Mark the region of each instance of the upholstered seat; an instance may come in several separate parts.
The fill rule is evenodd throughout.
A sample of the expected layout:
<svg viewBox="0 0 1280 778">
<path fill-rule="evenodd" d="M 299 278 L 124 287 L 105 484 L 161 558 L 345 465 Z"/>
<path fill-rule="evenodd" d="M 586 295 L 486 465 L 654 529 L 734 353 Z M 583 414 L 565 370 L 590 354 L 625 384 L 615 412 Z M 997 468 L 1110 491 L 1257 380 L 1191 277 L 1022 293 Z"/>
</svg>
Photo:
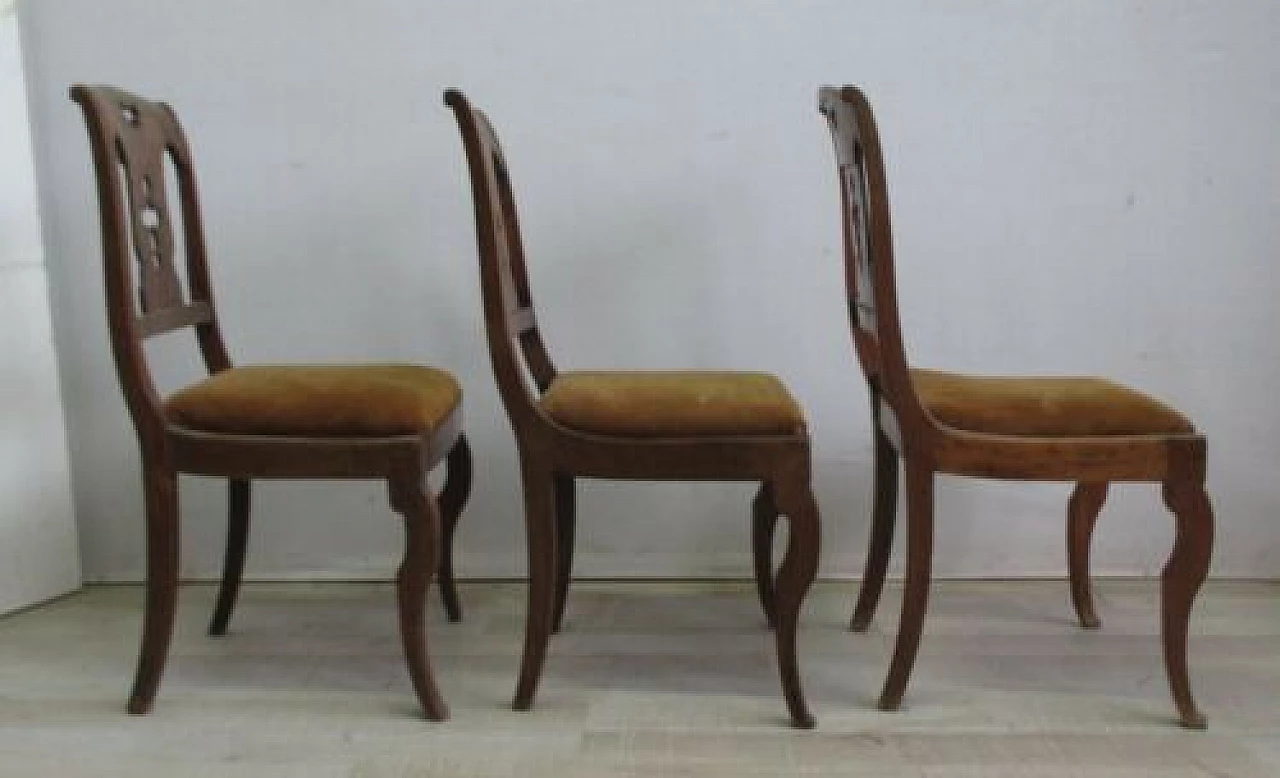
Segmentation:
<svg viewBox="0 0 1280 778">
<path fill-rule="evenodd" d="M 233 434 L 323 437 L 374 437 L 431 433 L 459 404 L 462 390 L 449 373 L 425 366 L 381 364 L 375 365 L 268 365 L 239 367 L 219 372 L 172 395 L 164 404 L 169 421 L 196 430 Z"/>
<path fill-rule="evenodd" d="M 926 369 L 912 369 L 911 373 L 913 386 L 922 404 L 939 422 L 955 429 L 981 433 L 1015 436 L 1072 437 L 1193 433 L 1193 425 L 1185 416 L 1156 399 L 1128 387 L 1103 378 L 1083 377 L 985 377 L 962 375 Z"/>
<path fill-rule="evenodd" d="M 567 428 L 600 434 L 633 437 L 660 437 L 758 435 L 793 435 L 804 430 L 803 412 L 778 378 L 761 373 L 687 371 L 620 371 L 616 372 L 570 372 L 557 375 L 540 401 L 550 417 Z"/>
</svg>

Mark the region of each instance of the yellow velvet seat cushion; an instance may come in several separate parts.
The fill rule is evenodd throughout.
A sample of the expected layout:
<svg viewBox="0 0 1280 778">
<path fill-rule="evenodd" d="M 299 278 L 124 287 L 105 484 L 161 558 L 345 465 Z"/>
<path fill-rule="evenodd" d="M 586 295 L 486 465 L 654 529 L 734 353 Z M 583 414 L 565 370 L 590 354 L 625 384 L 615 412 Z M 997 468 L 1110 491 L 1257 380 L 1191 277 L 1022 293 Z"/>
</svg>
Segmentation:
<svg viewBox="0 0 1280 778">
<path fill-rule="evenodd" d="M 429 433 L 438 427 L 460 403 L 461 390 L 455 378 L 445 371 L 420 366 L 387 364 L 383 365 L 270 365 L 238 367 L 217 373 L 172 395 L 164 404 L 168 419 L 175 424 L 202 431 L 249 435 L 321 437 L 375 437 Z"/>
<path fill-rule="evenodd" d="M 542 397 L 542 406 L 550 417 L 565 427 L 596 434 L 635 437 L 668 437 L 754 435 L 792 435 L 804 430 L 803 413 L 780 380 L 771 375 L 756 373 L 689 371 L 655 372 L 619 371 L 615 372 L 571 372 L 558 375 Z"/>
<path fill-rule="evenodd" d="M 1110 380 L 1088 377 L 982 377 L 961 375 L 915 368 L 911 373 L 915 391 L 921 402 L 939 422 L 953 428 L 982 433 L 1018 436 L 1065 437 L 1192 433 L 1195 428 L 1185 416 L 1156 399 Z"/>
</svg>

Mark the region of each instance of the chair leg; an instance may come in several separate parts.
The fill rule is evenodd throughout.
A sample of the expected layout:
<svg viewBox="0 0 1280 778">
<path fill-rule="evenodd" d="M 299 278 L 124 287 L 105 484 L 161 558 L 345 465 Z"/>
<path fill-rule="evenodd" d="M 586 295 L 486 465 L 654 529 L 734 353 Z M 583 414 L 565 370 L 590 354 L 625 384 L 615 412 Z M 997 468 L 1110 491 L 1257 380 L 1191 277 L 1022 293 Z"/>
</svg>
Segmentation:
<svg viewBox="0 0 1280 778">
<path fill-rule="evenodd" d="M 814 579 L 817 570 L 820 542 L 820 522 L 818 509 L 806 478 L 802 483 L 776 484 L 777 509 L 788 517 L 788 538 L 787 547 L 776 578 L 775 607 L 775 631 L 779 668 L 785 700 L 795 727 L 809 729 L 817 724 L 809 709 L 802 690 L 796 654 L 796 635 L 799 612 L 804 598 Z"/>
<path fill-rule="evenodd" d="M 1183 726 L 1193 729 L 1204 729 L 1207 725 L 1205 716 L 1197 710 L 1191 693 L 1187 664 L 1187 636 L 1190 611 L 1195 597 L 1208 572 L 1213 545 L 1214 521 L 1211 505 L 1201 482 L 1197 480 L 1178 479 L 1166 481 L 1163 486 L 1164 501 L 1176 518 L 1176 533 L 1172 552 L 1162 573 L 1162 634 L 1166 669 L 1173 698 Z"/>
<path fill-rule="evenodd" d="M 908 554 L 901 615 L 895 650 L 879 702 L 879 709 L 887 711 L 898 710 L 913 666 L 919 645 L 929 592 L 933 527 L 933 472 L 908 458 L 905 463 L 905 475 L 908 520 L 907 524 Z"/>
<path fill-rule="evenodd" d="M 447 472 L 446 481 L 439 497 L 439 509 L 441 516 L 443 533 L 438 581 L 444 607 L 449 621 L 456 622 L 461 620 L 462 614 L 454 577 L 453 552 L 455 531 L 462 511 L 469 497 L 472 478 L 472 463 L 470 449 L 465 436 L 460 436 L 447 457 Z"/>
<path fill-rule="evenodd" d="M 778 514 L 771 485 L 766 481 L 761 486 L 752 504 L 752 542 L 754 574 L 759 599 L 769 628 L 773 629 L 776 622 L 776 599 L 773 575 L 772 554 L 773 540 L 778 518 Z"/>
<path fill-rule="evenodd" d="M 448 709 L 437 687 L 431 670 L 425 624 L 425 605 L 427 589 L 438 565 L 441 529 L 439 512 L 434 500 L 424 489 L 425 473 L 394 477 L 389 484 L 392 507 L 403 516 L 405 527 L 405 553 L 396 578 L 400 632 L 405 658 L 416 695 L 427 718 L 435 722 L 448 719 Z"/>
<path fill-rule="evenodd" d="M 878 428 L 875 433 L 874 454 L 874 492 L 870 535 L 863 579 L 849 629 L 858 632 L 865 632 L 869 627 L 881 595 L 893 541 L 898 492 L 898 455 L 887 438 Z"/>
<path fill-rule="evenodd" d="M 226 634 L 228 623 L 236 603 L 244 566 L 250 515 L 251 495 L 251 480 L 233 478 L 228 480 L 228 501 L 229 507 L 227 537 L 222 576 L 214 610 L 208 631 L 210 635 L 221 636 Z"/>
<path fill-rule="evenodd" d="M 128 713 L 145 714 L 150 710 L 164 669 L 173 628 L 177 597 L 179 536 L 177 478 L 173 471 L 144 465 L 144 491 L 147 531 L 147 565 L 146 600 L 141 648 L 133 686 L 127 706 Z"/>
<path fill-rule="evenodd" d="M 554 496 L 556 520 L 556 537 L 555 542 L 557 557 L 554 616 L 552 630 L 557 633 L 561 630 L 569 586 L 571 582 L 575 541 L 576 519 L 576 492 L 575 481 L 572 476 L 557 474 L 554 478 Z"/>
<path fill-rule="evenodd" d="M 1099 514 L 1107 495 L 1109 485 L 1105 482 L 1078 482 L 1068 502 L 1067 531 L 1068 566 L 1072 601 L 1081 625 L 1084 629 L 1098 629 L 1101 621 L 1096 614 L 1091 588 L 1089 559 L 1092 534 Z"/>
<path fill-rule="evenodd" d="M 541 673 L 554 620 L 556 559 L 555 515 L 553 476 L 550 472 L 539 469 L 530 463 L 534 456 L 522 451 L 521 455 L 528 551 L 529 582 L 525 640 L 519 677 L 513 704 L 514 710 L 527 710 L 531 707 Z"/>
</svg>

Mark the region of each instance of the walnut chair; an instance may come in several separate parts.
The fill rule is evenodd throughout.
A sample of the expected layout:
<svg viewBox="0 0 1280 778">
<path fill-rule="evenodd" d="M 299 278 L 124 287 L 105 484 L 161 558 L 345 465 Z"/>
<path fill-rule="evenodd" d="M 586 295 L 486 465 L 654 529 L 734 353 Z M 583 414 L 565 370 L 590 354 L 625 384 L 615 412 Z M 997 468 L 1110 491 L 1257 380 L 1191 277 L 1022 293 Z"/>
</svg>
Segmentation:
<svg viewBox="0 0 1280 778">
<path fill-rule="evenodd" d="M 531 707 L 551 633 L 560 629 L 571 572 L 575 527 L 575 478 L 760 481 L 753 512 L 757 582 L 765 613 L 774 626 L 784 695 L 794 725 L 808 728 L 815 724 L 803 696 L 796 662 L 795 639 L 798 610 L 815 574 L 819 544 L 819 515 L 810 488 L 809 440 L 801 410 L 778 378 L 765 374 L 716 372 L 557 372 L 542 341 L 532 303 L 513 193 L 499 142 L 484 112 L 471 107 L 462 93 L 450 89 L 444 100 L 456 113 L 469 165 L 476 219 L 484 315 L 492 365 L 504 407 L 515 433 L 521 466 L 528 540 L 529 586 L 526 638 L 514 705 L 519 711 Z M 788 545 L 774 584 L 767 542 L 779 514 L 788 516 Z"/>
<path fill-rule="evenodd" d="M 878 706 L 884 710 L 898 709 L 919 646 L 929 586 L 933 527 L 933 485 L 935 474 L 1076 483 L 1067 511 L 1067 545 L 1072 598 L 1082 626 L 1098 628 L 1088 577 L 1089 538 L 1111 482 L 1150 482 L 1162 484 L 1163 498 L 1176 520 L 1176 539 L 1162 577 L 1162 632 L 1167 676 L 1182 724 L 1203 729 L 1206 720 L 1192 701 L 1186 661 L 1187 627 L 1192 601 L 1209 570 L 1214 520 L 1204 487 L 1206 443 L 1184 416 L 1155 399 L 1105 379 L 1078 377 L 979 377 L 910 368 L 904 351 L 897 309 L 888 198 L 880 144 L 870 105 L 858 87 L 820 88 L 819 105 L 833 134 L 843 210 L 843 241 L 848 307 L 856 351 L 868 386 L 874 434 L 874 492 L 870 541 L 865 573 L 852 621 L 854 631 L 867 630 L 881 592 L 894 531 L 899 455 L 904 462 L 907 511 L 907 564 L 901 618 L 895 651 Z"/>
<path fill-rule="evenodd" d="M 97 179 L 110 337 L 119 379 L 138 437 L 142 457 L 147 529 L 146 606 L 140 656 L 128 708 L 131 713 L 147 713 L 157 690 L 172 634 L 178 583 L 178 472 L 229 478 L 229 520 L 223 572 L 209 633 L 224 635 L 241 581 L 249 522 L 251 478 L 384 479 L 392 508 L 403 516 L 407 543 L 397 579 L 400 631 L 412 683 L 427 718 L 441 721 L 449 715 L 430 670 L 424 619 L 425 594 L 436 571 L 449 619 L 461 618 L 451 567 L 451 539 L 470 488 L 471 456 L 461 428 L 461 391 L 453 376 L 439 369 L 407 365 L 231 366 L 217 320 L 207 266 L 194 168 L 185 136 L 171 107 L 111 87 L 76 85 L 70 91 L 87 121 Z M 156 389 L 143 347 L 146 338 L 193 326 L 208 377 L 163 399 Z M 176 251 L 165 173 L 173 170 L 185 252 Z M 438 503 L 426 487 L 426 473 L 447 458 L 448 476 Z M 176 253 L 185 253 L 185 285 L 175 262 Z"/>
</svg>

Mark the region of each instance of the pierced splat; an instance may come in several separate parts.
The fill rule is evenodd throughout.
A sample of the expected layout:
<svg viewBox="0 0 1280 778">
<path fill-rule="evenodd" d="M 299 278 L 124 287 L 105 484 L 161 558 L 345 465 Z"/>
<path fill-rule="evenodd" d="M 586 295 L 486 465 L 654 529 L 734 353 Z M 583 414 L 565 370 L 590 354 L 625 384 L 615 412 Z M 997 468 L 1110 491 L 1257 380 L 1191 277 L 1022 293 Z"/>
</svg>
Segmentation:
<svg viewBox="0 0 1280 778">
<path fill-rule="evenodd" d="M 524 257 L 515 204 L 505 160 L 486 119 L 486 126 L 493 139 L 493 165 L 500 195 L 500 206 L 495 213 L 496 231 L 502 236 L 499 254 L 501 258 L 501 281 L 507 309 L 508 329 L 515 335 L 523 356 L 528 374 L 540 391 L 546 391 L 557 372 L 543 344 L 534 311 Z"/>
<path fill-rule="evenodd" d="M 514 259 L 511 247 L 511 226 L 506 216 L 506 207 L 498 207 L 493 210 L 495 233 L 498 237 L 497 246 L 500 263 L 501 287 L 504 309 L 510 314 L 519 310 L 521 306 L 520 294 L 513 267 Z M 506 176 L 505 166 L 500 155 L 494 154 L 493 159 L 495 177 L 500 183 Z"/>
<path fill-rule="evenodd" d="M 182 307 L 185 303 L 182 284 L 175 265 L 173 232 L 168 212 L 164 181 L 167 147 L 159 130 L 141 121 L 136 108 L 128 107 L 122 111 L 123 128 L 119 138 L 120 158 L 124 171 L 131 230 L 132 248 L 137 267 L 138 299 L 140 312 L 147 315 L 165 309 Z"/>
<path fill-rule="evenodd" d="M 491 196 L 485 199 L 494 242 L 500 300 L 494 301 L 502 313 L 507 334 L 517 344 L 522 357 L 524 371 L 540 391 L 545 391 L 558 373 L 542 340 L 535 315 L 523 251 L 516 205 L 502 148 L 487 117 L 481 110 L 470 111 L 478 137 L 484 174 L 488 181 L 487 189 Z"/>
<path fill-rule="evenodd" d="M 880 199 L 882 179 L 878 137 L 862 120 L 857 101 L 846 100 L 842 91 L 824 88 L 819 95 L 819 109 L 826 119 L 832 137 L 841 199 L 842 245 L 848 310 L 856 352 L 865 374 L 876 379 L 884 369 L 883 351 L 893 351 L 897 340 L 896 307 L 892 289 L 892 252 L 890 231 L 884 202 Z"/>
<path fill-rule="evenodd" d="M 876 303 L 874 294 L 872 257 L 868 244 L 868 219 L 866 185 L 859 148 L 855 153 L 857 160 L 854 164 L 841 166 L 842 189 L 849 227 L 846 249 L 852 259 L 846 271 L 853 276 L 846 281 L 853 292 L 851 315 L 859 328 L 875 333 L 876 324 Z"/>
<path fill-rule="evenodd" d="M 492 211 L 500 265 L 501 285 L 504 307 L 510 316 L 530 306 L 527 283 L 522 282 L 524 270 L 522 258 L 518 253 L 519 237 L 513 202 L 509 197 L 501 196 Z M 498 192 L 510 193 L 510 183 L 506 162 L 493 130 L 486 117 L 482 116 L 479 123 Z"/>
<path fill-rule="evenodd" d="M 129 329 L 139 339 L 194 325 L 210 369 L 223 369 L 228 363 L 220 336 L 215 326 L 191 156 L 180 123 L 168 106 L 109 86 L 75 86 L 71 96 L 84 110 L 90 133 L 98 181 L 109 312 L 133 320 Z M 183 240 L 175 241 L 174 220 L 177 216 Z M 186 273 L 178 270 L 179 253 Z"/>
<path fill-rule="evenodd" d="M 872 257 L 869 245 L 869 217 L 865 165 L 862 146 L 852 129 L 854 122 L 841 120 L 837 113 L 848 109 L 841 105 L 824 105 L 820 109 L 827 119 L 835 144 L 845 222 L 844 241 L 846 284 L 849 294 L 850 316 L 857 328 L 874 336 L 876 329 L 876 305 Z"/>
</svg>

